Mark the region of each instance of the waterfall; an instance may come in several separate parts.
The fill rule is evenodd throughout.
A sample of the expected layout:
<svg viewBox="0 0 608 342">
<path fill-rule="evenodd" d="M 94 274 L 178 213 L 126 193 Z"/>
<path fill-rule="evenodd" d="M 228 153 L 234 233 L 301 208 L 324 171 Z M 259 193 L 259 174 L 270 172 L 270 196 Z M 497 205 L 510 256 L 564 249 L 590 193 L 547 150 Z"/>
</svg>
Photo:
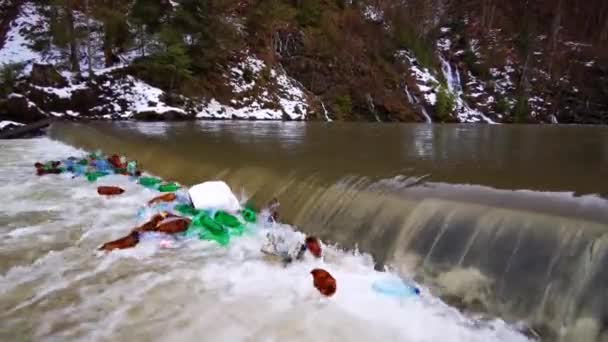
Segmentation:
<svg viewBox="0 0 608 342">
<path fill-rule="evenodd" d="M 381 121 L 377 114 L 373 100 L 373 99 L 370 93 L 367 94 L 368 106 L 370 110 L 374 115 L 375 118 L 377 122 L 381 122 Z"/>
<path fill-rule="evenodd" d="M 409 103 L 416 105 L 419 104 L 419 101 L 416 96 L 415 96 L 410 93 L 407 85 L 405 85 L 404 90 L 407 97 Z M 432 120 L 426 109 L 423 105 L 420 105 L 421 112 L 425 119 L 426 124 L 427 123 L 432 123 Z"/>
<path fill-rule="evenodd" d="M 326 121 L 328 122 L 332 122 L 333 120 L 329 117 L 328 112 L 323 102 L 321 102 L 322 107 Z"/>
<path fill-rule="evenodd" d="M 452 67 L 449 62 L 440 56 L 442 67 L 441 65 L 442 72 L 446 80 L 447 85 L 450 92 L 458 96 L 462 93 L 461 79 L 459 72 L 457 68 L 452 69 Z"/>
<path fill-rule="evenodd" d="M 424 117 L 425 117 L 426 123 L 432 123 L 432 122 L 431 118 L 426 109 L 424 106 L 419 106 L 421 107 L 421 111 Z"/>
</svg>

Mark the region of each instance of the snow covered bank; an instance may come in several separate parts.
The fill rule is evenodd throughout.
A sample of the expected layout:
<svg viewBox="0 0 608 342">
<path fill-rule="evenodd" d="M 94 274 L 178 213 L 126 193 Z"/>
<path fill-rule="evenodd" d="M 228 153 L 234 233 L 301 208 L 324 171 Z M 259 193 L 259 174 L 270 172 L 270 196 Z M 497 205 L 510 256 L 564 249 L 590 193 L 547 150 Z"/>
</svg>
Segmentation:
<svg viewBox="0 0 608 342">
<path fill-rule="evenodd" d="M 305 120 L 309 107 L 306 96 L 301 86 L 294 80 L 288 77 L 283 70 L 269 67 L 263 61 L 246 52 L 244 59 L 230 68 L 229 73 L 225 76 L 232 88 L 234 96 L 229 105 L 222 104 L 213 98 L 207 102 L 197 114 L 197 118 L 203 118 L 276 120 L 286 119 L 293 120 Z"/>
</svg>

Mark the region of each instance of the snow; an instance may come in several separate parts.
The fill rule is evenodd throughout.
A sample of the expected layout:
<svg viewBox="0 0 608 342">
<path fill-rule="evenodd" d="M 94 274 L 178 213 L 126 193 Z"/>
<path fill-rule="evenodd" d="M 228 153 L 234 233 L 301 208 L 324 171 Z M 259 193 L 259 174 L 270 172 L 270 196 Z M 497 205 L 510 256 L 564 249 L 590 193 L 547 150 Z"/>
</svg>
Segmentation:
<svg viewBox="0 0 608 342">
<path fill-rule="evenodd" d="M 231 72 L 230 83 L 233 88 L 234 92 L 241 93 L 247 91 L 251 89 L 255 86 L 255 81 L 264 67 L 265 65 L 263 61 L 256 58 L 250 55 L 248 55 L 245 60 L 240 62 L 235 66 L 230 69 Z M 249 84 L 243 77 L 245 70 L 250 70 L 252 74 L 252 80 Z"/>
<path fill-rule="evenodd" d="M 369 20 L 373 22 L 382 22 L 384 19 L 384 15 L 383 11 L 371 5 L 367 5 L 364 9 L 363 14 L 365 19 Z"/>
<path fill-rule="evenodd" d="M 437 42 L 437 47 L 438 47 L 440 51 L 449 51 L 451 47 L 451 40 L 448 38 L 440 38 Z"/>
<path fill-rule="evenodd" d="M 234 96 L 229 105 L 222 104 L 215 99 L 211 99 L 197 112 L 196 118 L 241 119 L 272 120 L 280 120 L 287 117 L 293 120 L 305 119 L 308 109 L 308 105 L 306 95 L 303 90 L 303 86 L 287 75 L 283 69 L 269 68 L 263 61 L 247 51 L 244 51 L 245 57 L 239 62 L 230 67 L 227 77 L 232 89 Z M 249 70 L 251 74 L 251 81 L 247 82 L 243 78 L 245 70 Z M 262 80 L 262 70 L 268 70 L 267 79 Z"/>
<path fill-rule="evenodd" d="M 589 61 L 586 63 L 585 64 L 586 67 L 593 67 L 595 63 L 596 62 L 592 60 L 590 61 Z"/>
<path fill-rule="evenodd" d="M 4 129 L 10 125 L 17 126 L 24 126 L 24 124 L 12 121 L 4 120 L 6 121 L 0 121 L 0 130 Z"/>
<path fill-rule="evenodd" d="M 33 50 L 30 46 L 29 40 L 23 35 L 28 31 L 37 23 L 43 22 L 43 19 L 38 12 L 34 4 L 30 3 L 26 3 L 22 5 L 20 15 L 11 23 L 11 27 L 7 33 L 5 43 L 3 47 L 0 51 L 0 65 L 4 64 L 19 63 L 27 64 L 32 62 L 36 62 L 42 60 L 41 54 Z"/>
<path fill-rule="evenodd" d="M 450 32 L 452 30 L 448 27 L 442 27 L 440 30 L 440 32 L 445 34 L 446 33 Z"/>
<path fill-rule="evenodd" d="M 226 183 L 222 181 L 208 181 L 192 186 L 188 191 L 192 203 L 196 209 L 207 210 L 220 210 L 232 213 L 238 212 L 241 208 L 238 200 Z"/>
<path fill-rule="evenodd" d="M 169 106 L 162 102 L 160 98 L 164 93 L 161 89 L 151 86 L 146 83 L 131 76 L 127 77 L 133 82 L 133 86 L 131 94 L 127 93 L 123 96 L 126 100 L 131 102 L 133 110 L 136 113 L 146 112 L 150 111 L 158 113 L 165 113 L 171 111 L 177 112 L 185 114 L 184 110 L 180 108 Z"/>
<path fill-rule="evenodd" d="M 84 82 L 79 84 L 72 84 L 66 87 L 60 88 L 49 87 L 33 86 L 35 88 L 43 91 L 46 93 L 55 95 L 63 99 L 70 99 L 75 91 L 85 89 L 87 89 L 87 86 Z"/>
</svg>

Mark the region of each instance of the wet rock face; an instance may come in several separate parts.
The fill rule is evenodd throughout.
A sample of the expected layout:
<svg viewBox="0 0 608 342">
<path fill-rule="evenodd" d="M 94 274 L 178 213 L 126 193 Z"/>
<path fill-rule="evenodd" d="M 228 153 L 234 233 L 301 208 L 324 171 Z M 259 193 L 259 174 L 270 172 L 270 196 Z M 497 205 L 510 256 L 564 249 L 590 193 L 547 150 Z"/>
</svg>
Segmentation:
<svg viewBox="0 0 608 342">
<path fill-rule="evenodd" d="M 58 73 L 52 65 L 44 64 L 33 64 L 32 71 L 30 77 L 30 82 L 35 85 L 45 87 L 59 87 L 59 88 L 68 86 L 69 82 L 62 76 Z"/>
</svg>

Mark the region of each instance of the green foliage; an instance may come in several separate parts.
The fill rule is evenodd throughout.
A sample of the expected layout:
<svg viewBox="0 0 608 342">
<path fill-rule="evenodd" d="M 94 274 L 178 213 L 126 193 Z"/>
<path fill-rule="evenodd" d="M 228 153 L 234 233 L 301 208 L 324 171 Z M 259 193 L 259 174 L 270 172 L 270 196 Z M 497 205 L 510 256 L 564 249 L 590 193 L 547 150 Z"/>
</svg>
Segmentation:
<svg viewBox="0 0 608 342">
<path fill-rule="evenodd" d="M 448 91 L 446 87 L 442 85 L 439 88 L 437 92 L 437 97 L 435 107 L 436 115 L 439 119 L 443 121 L 447 120 L 454 110 L 455 102 L 454 96 Z"/>
<path fill-rule="evenodd" d="M 529 116 L 529 107 L 528 98 L 524 95 L 520 95 L 518 98 L 516 103 L 512 111 L 512 115 L 514 122 L 518 123 L 522 123 L 526 122 L 526 121 Z"/>
<path fill-rule="evenodd" d="M 252 69 L 248 66 L 243 69 L 242 79 L 247 83 L 250 83 L 254 81 L 254 74 Z"/>
<path fill-rule="evenodd" d="M 495 104 L 494 107 L 494 111 L 499 114 L 504 114 L 508 113 L 510 109 L 510 105 L 508 100 L 504 97 L 500 98 Z"/>
<path fill-rule="evenodd" d="M 97 16 L 103 21 L 105 41 L 110 47 L 125 49 L 131 37 L 126 15 L 122 12 L 120 8 L 111 8 L 103 6 L 97 9 Z"/>
<path fill-rule="evenodd" d="M 259 35 L 266 38 L 275 25 L 283 23 L 291 23 L 295 18 L 297 14 L 297 10 L 295 8 L 284 2 L 279 0 L 267 0 L 259 3 L 257 5 L 249 14 L 247 18 L 247 24 L 246 26 L 249 34 L 253 36 Z"/>
<path fill-rule="evenodd" d="M 404 25 L 400 25 L 394 28 L 394 39 L 398 48 L 404 48 L 409 50 L 413 53 L 417 60 L 423 67 L 432 68 L 435 59 L 434 54 L 434 45 L 431 40 L 417 36 L 414 29 L 405 24 Z"/>
<path fill-rule="evenodd" d="M 298 7 L 298 11 L 296 17 L 297 20 L 300 25 L 305 27 L 308 26 L 318 26 L 322 15 L 322 11 L 319 4 L 319 0 L 301 0 Z"/>
<path fill-rule="evenodd" d="M 24 67 L 24 65 L 20 63 L 11 63 L 7 64 L 2 64 L 0 71 L 0 94 L 4 96 L 8 95 L 9 93 L 13 92 L 15 84 Z"/>
<path fill-rule="evenodd" d="M 474 76 L 481 78 L 483 80 L 487 80 L 490 78 L 490 74 L 489 67 L 484 63 L 478 60 L 478 59 L 471 47 L 469 47 L 465 50 L 464 59 L 463 57 L 464 62 L 467 66 Z"/>
<path fill-rule="evenodd" d="M 335 105 L 337 106 L 341 113 L 347 115 L 351 113 L 352 111 L 352 102 L 350 97 L 347 93 L 347 95 L 341 95 L 335 96 L 334 101 Z"/>
<path fill-rule="evenodd" d="M 157 0 L 136 0 L 130 13 L 130 18 L 135 24 L 144 26 L 147 33 L 151 34 L 160 31 L 163 18 L 167 12 L 161 6 L 160 2 Z"/>
</svg>

